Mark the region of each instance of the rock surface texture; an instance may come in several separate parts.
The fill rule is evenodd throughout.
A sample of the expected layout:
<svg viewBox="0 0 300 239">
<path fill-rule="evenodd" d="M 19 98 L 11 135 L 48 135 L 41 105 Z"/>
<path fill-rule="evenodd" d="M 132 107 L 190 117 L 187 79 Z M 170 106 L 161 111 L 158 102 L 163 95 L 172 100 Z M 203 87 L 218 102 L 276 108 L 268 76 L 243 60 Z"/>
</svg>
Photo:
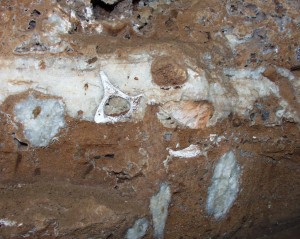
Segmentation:
<svg viewBox="0 0 300 239">
<path fill-rule="evenodd" d="M 9 0 L 0 3 L 0 238 L 52 238 L 71 239 L 78 238 L 125 239 L 266 238 L 299 238 L 300 228 L 300 2 L 296 0 L 116 0 L 52 0 Z"/>
</svg>

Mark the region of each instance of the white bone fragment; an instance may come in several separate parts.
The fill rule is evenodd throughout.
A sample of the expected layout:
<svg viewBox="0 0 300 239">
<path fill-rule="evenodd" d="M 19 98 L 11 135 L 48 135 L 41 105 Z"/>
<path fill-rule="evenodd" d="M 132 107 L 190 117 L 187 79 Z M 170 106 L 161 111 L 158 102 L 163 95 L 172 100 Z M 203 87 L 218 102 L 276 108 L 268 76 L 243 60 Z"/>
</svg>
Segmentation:
<svg viewBox="0 0 300 239">
<path fill-rule="evenodd" d="M 191 145 L 186 148 L 179 150 L 175 151 L 177 150 L 168 149 L 169 153 L 169 154 L 165 160 L 164 159 L 163 164 L 167 171 L 168 171 L 168 166 L 169 162 L 174 158 L 172 157 L 179 158 L 195 158 L 193 157 L 203 156 L 207 157 L 207 153 L 205 150 L 201 150 L 199 147 L 199 146 L 191 144 Z"/>
<path fill-rule="evenodd" d="M 96 123 L 110 123 L 121 122 L 126 121 L 131 118 L 134 112 L 135 111 L 136 111 L 140 101 L 140 99 L 142 95 L 133 96 L 133 97 L 127 95 L 112 85 L 109 80 L 106 74 L 102 71 L 100 71 L 100 76 L 101 78 L 104 91 L 104 96 L 96 112 L 94 119 Z M 129 102 L 130 106 L 130 110 L 124 114 L 123 115 L 113 116 L 106 115 L 104 112 L 104 108 L 107 101 L 113 97 L 120 97 L 124 99 Z"/>
<path fill-rule="evenodd" d="M 169 149 L 169 152 L 170 156 L 174 157 L 183 158 L 191 158 L 196 157 L 202 155 L 204 155 L 204 152 L 200 150 L 198 146 L 193 144 L 188 147 L 180 150 L 175 151 L 171 149 Z"/>
</svg>

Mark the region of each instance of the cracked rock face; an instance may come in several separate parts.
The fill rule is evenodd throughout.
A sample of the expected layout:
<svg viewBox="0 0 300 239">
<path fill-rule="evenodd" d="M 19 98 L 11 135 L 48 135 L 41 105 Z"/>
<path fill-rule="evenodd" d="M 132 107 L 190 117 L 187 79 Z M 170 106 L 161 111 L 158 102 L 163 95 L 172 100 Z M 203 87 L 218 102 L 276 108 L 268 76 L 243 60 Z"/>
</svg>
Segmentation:
<svg viewBox="0 0 300 239">
<path fill-rule="evenodd" d="M 299 234 L 300 188 L 299 170 L 300 78 L 300 6 L 299 1 L 279 0 L 252 1 L 142 0 L 106 0 L 52 1 L 15 0 L 0 2 L 0 195 L 0 238 L 170 238 L 297 238 Z"/>
</svg>

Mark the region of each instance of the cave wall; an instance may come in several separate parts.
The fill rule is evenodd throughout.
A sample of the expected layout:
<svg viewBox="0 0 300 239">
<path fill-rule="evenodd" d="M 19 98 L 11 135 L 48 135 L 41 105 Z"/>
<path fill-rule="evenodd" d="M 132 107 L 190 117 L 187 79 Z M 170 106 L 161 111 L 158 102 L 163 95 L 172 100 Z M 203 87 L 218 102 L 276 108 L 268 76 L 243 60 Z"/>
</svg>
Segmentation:
<svg viewBox="0 0 300 239">
<path fill-rule="evenodd" d="M 232 1 L 160 0 L 137 1 L 131 0 L 52 0 L 0 1 L 0 186 L 0 238 L 184 238 L 297 238 L 300 232 L 300 177 L 299 115 L 300 91 L 300 2 L 295 0 Z"/>
</svg>

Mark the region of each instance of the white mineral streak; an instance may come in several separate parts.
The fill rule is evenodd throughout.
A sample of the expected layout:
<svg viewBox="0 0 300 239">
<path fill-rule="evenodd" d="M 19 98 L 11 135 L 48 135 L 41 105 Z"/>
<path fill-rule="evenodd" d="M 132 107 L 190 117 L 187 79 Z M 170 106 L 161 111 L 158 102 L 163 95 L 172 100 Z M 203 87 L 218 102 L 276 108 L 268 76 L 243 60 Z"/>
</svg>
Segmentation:
<svg viewBox="0 0 300 239">
<path fill-rule="evenodd" d="M 166 221 L 168 214 L 168 207 L 171 200 L 171 193 L 169 185 L 165 183 L 162 183 L 160 187 L 160 191 L 154 196 L 151 198 L 150 205 L 150 210 L 151 210 L 154 229 L 154 238 L 157 239 L 163 239 L 164 237 L 164 230 Z"/>
<path fill-rule="evenodd" d="M 206 206 L 207 212 L 215 217 L 215 219 L 220 219 L 226 215 L 233 204 L 236 198 L 239 191 L 240 182 L 239 182 L 241 171 L 241 169 L 236 160 L 236 158 L 233 152 L 229 151 L 222 156 L 216 166 L 213 175 L 211 184 L 208 190 L 208 193 Z"/>
<path fill-rule="evenodd" d="M 140 239 L 146 235 L 149 224 L 147 219 L 145 218 L 140 219 L 136 220 L 132 228 L 128 229 L 128 230 L 125 237 L 127 239 Z"/>
<path fill-rule="evenodd" d="M 8 227 L 12 227 L 17 225 L 17 222 L 9 220 L 5 218 L 4 219 L 0 219 L 0 228 L 1 226 Z"/>
</svg>

